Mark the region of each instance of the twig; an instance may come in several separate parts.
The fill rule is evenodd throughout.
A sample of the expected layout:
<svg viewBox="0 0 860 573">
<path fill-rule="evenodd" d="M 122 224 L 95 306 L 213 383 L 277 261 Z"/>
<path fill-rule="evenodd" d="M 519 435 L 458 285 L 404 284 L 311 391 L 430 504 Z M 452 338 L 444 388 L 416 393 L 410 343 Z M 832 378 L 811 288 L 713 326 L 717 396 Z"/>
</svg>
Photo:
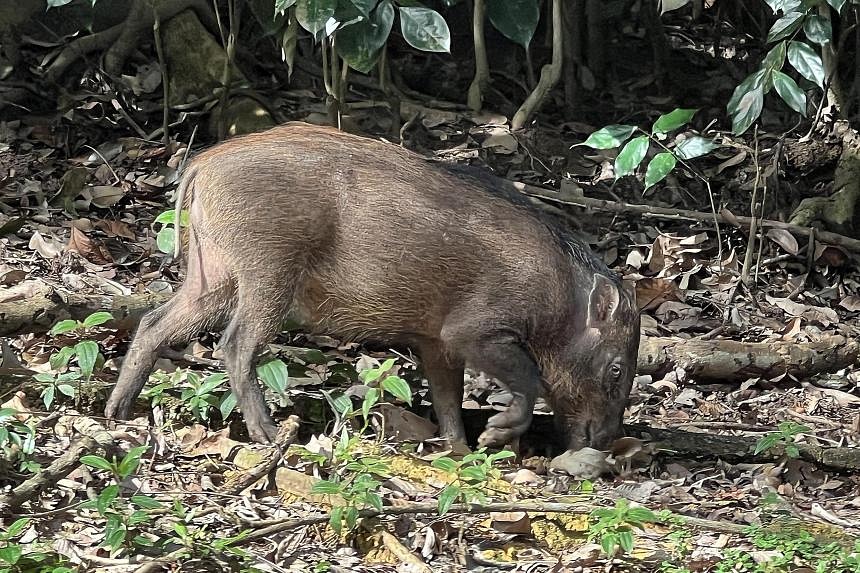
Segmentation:
<svg viewBox="0 0 860 573">
<path fill-rule="evenodd" d="M 591 209 L 615 213 L 672 220 L 690 220 L 731 224 L 721 215 L 696 211 L 610 201 L 573 195 L 569 193 L 554 191 L 514 181 L 514 186 L 523 193 L 561 204 L 574 205 Z M 854 252 L 860 252 L 860 240 L 828 231 L 816 231 L 817 238 L 822 242 L 843 247 Z M 804 237 L 808 235 L 808 227 L 772 220 L 761 220 L 757 222 L 760 227 L 780 228 L 788 231 L 797 236 Z M 747 228 L 751 223 L 751 217 L 736 216 L 734 220 Z"/>
<path fill-rule="evenodd" d="M 104 156 L 95 148 L 89 145 L 83 145 L 92 150 L 103 162 L 108 168 L 112 174 L 115 179 L 117 185 L 121 184 L 122 180 L 118 176 L 116 172 L 112 167 Z"/>
<path fill-rule="evenodd" d="M 451 506 L 447 512 L 452 515 L 461 514 L 476 514 L 498 512 L 510 512 L 514 511 L 560 513 L 587 515 L 594 509 L 594 503 L 570 503 L 529 501 L 527 502 L 504 502 L 481 504 L 456 504 Z M 265 522 L 272 524 L 255 531 L 241 539 L 242 544 L 255 540 L 269 537 L 274 534 L 300 527 L 329 522 L 329 515 L 297 519 L 288 519 Z M 438 503 L 432 502 L 383 507 L 382 511 L 367 509 L 359 511 L 358 518 L 368 518 L 414 514 L 438 514 Z M 748 526 L 737 524 L 684 516 L 675 514 L 671 517 L 684 521 L 686 525 L 727 533 L 743 533 Z"/>
<path fill-rule="evenodd" d="M 160 30 L 160 17 L 154 4 L 153 11 L 154 19 L 153 28 L 154 40 L 162 78 L 163 90 L 163 134 L 162 139 L 165 146 L 169 145 L 169 84 L 167 67 Z"/>
<path fill-rule="evenodd" d="M 264 456 L 263 460 L 255 466 L 244 471 L 240 477 L 225 487 L 225 494 L 237 495 L 261 478 L 269 473 L 278 464 L 287 448 L 294 442 L 298 433 L 300 421 L 298 416 L 292 414 L 281 426 L 273 447 Z"/>
<path fill-rule="evenodd" d="M 750 271 L 757 238 L 759 205 L 757 204 L 758 190 L 761 180 L 761 172 L 759 158 L 759 149 L 758 126 L 756 125 L 754 132 L 754 140 L 753 159 L 755 170 L 755 175 L 750 203 L 750 208 L 751 222 L 749 228 L 749 237 L 742 270 L 741 273 L 741 282 L 748 285 L 750 278 Z"/>
<path fill-rule="evenodd" d="M 79 459 L 84 452 L 103 452 L 109 449 L 113 444 L 113 438 L 102 425 L 91 419 L 82 417 L 77 419 L 73 424 L 74 429 L 86 435 L 71 444 L 67 451 L 57 458 L 48 466 L 32 477 L 22 483 L 9 493 L 0 497 L 0 508 L 5 512 L 16 509 L 25 502 L 35 497 L 47 484 L 54 484 L 60 479 L 66 476 L 81 464 Z"/>
</svg>

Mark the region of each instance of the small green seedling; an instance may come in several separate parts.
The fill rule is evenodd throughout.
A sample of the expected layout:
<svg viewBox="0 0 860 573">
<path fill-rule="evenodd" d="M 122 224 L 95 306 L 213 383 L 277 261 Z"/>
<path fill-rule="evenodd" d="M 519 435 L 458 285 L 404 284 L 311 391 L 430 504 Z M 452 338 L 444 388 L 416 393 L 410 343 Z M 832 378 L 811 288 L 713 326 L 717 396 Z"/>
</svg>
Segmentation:
<svg viewBox="0 0 860 573">
<path fill-rule="evenodd" d="M 797 458 L 800 454 L 799 450 L 795 442 L 796 436 L 809 431 L 809 427 L 789 421 L 781 422 L 778 426 L 778 432 L 772 432 L 765 435 L 757 441 L 755 449 L 755 454 L 770 450 L 779 444 L 781 444 L 786 455 L 791 458 Z"/>
<path fill-rule="evenodd" d="M 589 526 L 588 535 L 589 539 L 593 541 L 599 539 L 601 547 L 605 554 L 613 558 L 619 549 L 628 554 L 634 548 L 634 528 L 643 529 L 645 524 L 659 521 L 657 515 L 649 509 L 644 507 L 631 507 L 627 499 L 618 499 L 614 508 L 597 508 L 591 512 L 590 517 L 597 520 Z"/>
<path fill-rule="evenodd" d="M 456 500 L 466 504 L 475 501 L 484 503 L 488 500 L 488 485 L 490 481 L 500 479 L 501 475 L 500 470 L 493 466 L 496 462 L 517 455 L 509 450 L 503 450 L 488 455 L 485 448 L 480 448 L 478 451 L 468 454 L 458 461 L 448 457 L 437 458 L 431 462 L 431 466 L 456 475 L 455 480 L 443 489 L 438 498 L 438 511 L 440 515 L 445 515 Z"/>
<path fill-rule="evenodd" d="M 20 412 L 12 408 L 0 408 L 0 455 L 0 462 L 19 462 L 19 470 L 34 473 L 40 469 L 40 465 L 30 458 L 35 450 L 35 420 L 31 417 L 25 422 L 18 419 Z"/>
</svg>

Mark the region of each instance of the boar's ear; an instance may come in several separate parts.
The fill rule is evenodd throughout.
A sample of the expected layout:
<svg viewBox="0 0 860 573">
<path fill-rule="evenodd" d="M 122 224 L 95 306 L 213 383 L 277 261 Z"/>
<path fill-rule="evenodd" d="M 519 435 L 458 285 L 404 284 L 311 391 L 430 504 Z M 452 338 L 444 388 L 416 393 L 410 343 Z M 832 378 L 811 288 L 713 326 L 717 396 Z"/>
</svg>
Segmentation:
<svg viewBox="0 0 860 573">
<path fill-rule="evenodd" d="M 612 320 L 620 305 L 620 293 L 617 286 L 606 276 L 599 274 L 594 274 L 592 289 L 589 296 L 587 321 L 586 322 L 587 327 L 592 328 L 598 328 L 602 325 Z"/>
</svg>

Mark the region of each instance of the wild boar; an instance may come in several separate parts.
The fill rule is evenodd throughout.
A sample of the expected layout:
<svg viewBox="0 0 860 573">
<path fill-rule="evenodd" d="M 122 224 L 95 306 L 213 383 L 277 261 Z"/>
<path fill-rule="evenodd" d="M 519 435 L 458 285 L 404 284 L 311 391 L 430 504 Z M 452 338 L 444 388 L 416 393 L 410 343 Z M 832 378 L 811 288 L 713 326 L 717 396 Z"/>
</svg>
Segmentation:
<svg viewBox="0 0 860 573">
<path fill-rule="evenodd" d="M 163 346 L 185 343 L 200 332 L 225 328 L 220 343 L 230 381 L 251 438 L 259 443 L 274 440 L 277 430 L 255 376 L 255 356 L 278 331 L 288 311 L 312 331 L 351 340 L 407 346 L 417 351 L 429 384 L 440 433 L 452 443 L 466 441 L 461 414 L 465 364 L 489 374 L 507 387 L 513 396 L 508 408 L 490 418 L 478 444 L 501 447 L 519 436 L 530 426 L 536 397 L 543 390 L 568 448 L 605 447 L 619 432 L 636 365 L 640 317 L 632 294 L 588 248 L 520 195 L 510 183 L 475 169 L 442 165 L 398 146 L 322 127 L 296 122 L 222 142 L 193 158 L 184 171 L 178 195 L 189 212 L 186 280 L 171 301 L 146 315 L 132 341 L 104 413 L 110 418 L 127 418 Z"/>
</svg>

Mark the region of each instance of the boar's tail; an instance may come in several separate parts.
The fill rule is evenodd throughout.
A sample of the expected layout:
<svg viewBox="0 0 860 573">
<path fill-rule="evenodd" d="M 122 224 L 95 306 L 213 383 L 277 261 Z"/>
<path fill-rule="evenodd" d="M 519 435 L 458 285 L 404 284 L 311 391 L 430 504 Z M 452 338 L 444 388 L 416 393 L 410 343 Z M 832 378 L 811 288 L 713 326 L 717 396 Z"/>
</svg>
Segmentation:
<svg viewBox="0 0 860 573">
<path fill-rule="evenodd" d="M 175 231 L 174 240 L 174 251 L 173 256 L 175 260 L 179 260 L 181 253 L 182 240 L 181 229 L 181 213 L 186 204 L 191 202 L 193 193 L 193 184 L 197 171 L 196 164 L 191 164 L 183 174 L 176 192 L 174 226 Z"/>
</svg>

